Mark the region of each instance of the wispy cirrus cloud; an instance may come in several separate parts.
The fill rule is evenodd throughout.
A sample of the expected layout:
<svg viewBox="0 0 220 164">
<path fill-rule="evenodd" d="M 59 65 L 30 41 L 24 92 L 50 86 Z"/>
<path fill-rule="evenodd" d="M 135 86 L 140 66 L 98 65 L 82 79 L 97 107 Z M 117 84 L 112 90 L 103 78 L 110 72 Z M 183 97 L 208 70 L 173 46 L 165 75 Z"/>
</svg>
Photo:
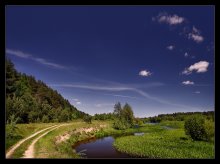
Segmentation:
<svg viewBox="0 0 220 164">
<path fill-rule="evenodd" d="M 35 58 L 34 60 L 44 65 L 50 66 L 56 68 L 61 69 L 65 69 L 66 67 L 59 64 L 54 63 L 46 61 L 45 59 L 41 58 Z"/>
<path fill-rule="evenodd" d="M 183 74 L 184 74 L 188 75 L 192 73 L 192 71 L 196 71 L 198 73 L 202 73 L 207 72 L 209 64 L 209 62 L 205 61 L 202 61 L 198 62 L 185 69 L 182 73 Z"/>
<path fill-rule="evenodd" d="M 114 86 L 110 87 L 108 86 L 104 86 L 88 85 L 72 84 L 53 84 L 49 86 L 59 87 L 63 87 L 74 88 L 86 89 L 93 90 L 108 91 L 119 91 L 132 90 L 132 88 L 127 87 L 123 87 L 119 86 L 119 87 Z"/>
<path fill-rule="evenodd" d="M 175 25 L 182 24 L 185 20 L 185 18 L 177 15 L 176 14 L 172 15 L 167 14 L 169 13 L 163 12 L 161 13 L 159 13 L 158 16 L 152 18 L 153 21 L 157 21 L 159 23 L 163 23 L 171 25 Z"/>
<path fill-rule="evenodd" d="M 58 69 L 65 69 L 68 68 L 64 66 L 59 64 L 47 61 L 46 59 L 35 57 L 33 55 L 26 53 L 23 52 L 19 50 L 6 49 L 6 53 L 10 55 L 13 55 L 18 57 L 32 60 L 37 62 L 43 65 Z"/>
<path fill-rule="evenodd" d="M 117 97 L 128 98 L 135 99 L 139 99 L 136 97 L 123 95 L 113 94 L 103 94 L 106 95 Z"/>
<path fill-rule="evenodd" d="M 12 55 L 14 55 L 21 58 L 31 58 L 32 56 L 32 55 L 25 53 L 21 51 L 17 50 L 6 49 L 6 53 Z"/>
<path fill-rule="evenodd" d="M 110 107 L 108 106 L 112 107 L 116 104 L 110 103 L 97 103 L 99 104 L 95 104 L 94 106 L 99 108 L 108 107 Z"/>
<path fill-rule="evenodd" d="M 141 90 L 136 88 L 131 87 L 113 86 L 103 86 L 87 85 L 70 84 L 54 84 L 49 86 L 58 87 L 66 87 L 75 88 L 88 89 L 92 90 L 107 91 L 131 91 L 137 93 L 142 96 L 150 100 L 151 100 L 164 104 L 168 105 L 175 106 L 183 108 L 194 109 L 194 110 L 198 108 L 196 108 L 184 105 L 174 103 L 164 100 L 163 99 L 152 96 L 144 91 Z"/>
<path fill-rule="evenodd" d="M 81 105 L 81 101 L 78 99 L 72 99 L 77 105 Z"/>
</svg>

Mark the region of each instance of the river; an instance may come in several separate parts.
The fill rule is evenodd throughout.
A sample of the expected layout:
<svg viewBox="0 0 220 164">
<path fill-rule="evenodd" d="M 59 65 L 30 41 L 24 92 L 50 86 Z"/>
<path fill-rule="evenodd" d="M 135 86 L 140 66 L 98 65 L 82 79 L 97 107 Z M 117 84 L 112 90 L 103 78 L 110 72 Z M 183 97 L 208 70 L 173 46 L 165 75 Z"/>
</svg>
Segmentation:
<svg viewBox="0 0 220 164">
<path fill-rule="evenodd" d="M 125 153 L 122 153 L 118 151 L 113 147 L 114 137 L 110 136 L 99 139 L 92 139 L 85 141 L 79 142 L 76 146 L 75 144 L 74 148 L 78 154 L 80 152 L 84 153 L 82 155 L 82 156 L 88 158 L 132 158 L 132 157 Z"/>
</svg>

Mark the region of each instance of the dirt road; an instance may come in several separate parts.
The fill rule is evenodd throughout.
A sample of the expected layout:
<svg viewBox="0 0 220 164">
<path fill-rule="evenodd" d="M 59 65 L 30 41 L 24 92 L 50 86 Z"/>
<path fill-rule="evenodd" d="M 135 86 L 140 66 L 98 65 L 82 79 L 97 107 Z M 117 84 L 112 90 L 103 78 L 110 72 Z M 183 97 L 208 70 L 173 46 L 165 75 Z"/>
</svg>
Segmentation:
<svg viewBox="0 0 220 164">
<path fill-rule="evenodd" d="M 34 147 L 36 142 L 41 138 L 50 132 L 62 126 L 67 125 L 69 124 L 61 124 L 63 125 L 58 125 L 55 127 L 47 131 L 32 141 L 31 145 L 28 147 L 24 154 L 22 158 L 34 158 L 34 153 L 35 155 L 34 151 Z"/>
<path fill-rule="evenodd" d="M 6 158 L 10 158 L 10 157 L 19 146 L 26 141 L 31 138 L 32 138 L 42 132 L 47 130 L 58 126 L 59 125 L 53 125 L 55 126 L 51 126 L 49 127 L 36 132 L 36 133 L 33 134 L 28 137 L 25 138 L 20 141 L 11 148 L 6 154 Z"/>
</svg>

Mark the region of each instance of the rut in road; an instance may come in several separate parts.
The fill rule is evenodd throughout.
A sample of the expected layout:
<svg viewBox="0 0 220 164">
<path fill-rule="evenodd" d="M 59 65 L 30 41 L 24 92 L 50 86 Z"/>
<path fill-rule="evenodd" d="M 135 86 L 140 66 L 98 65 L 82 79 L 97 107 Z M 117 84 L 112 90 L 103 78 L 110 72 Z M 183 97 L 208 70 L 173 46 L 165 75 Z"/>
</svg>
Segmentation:
<svg viewBox="0 0 220 164">
<path fill-rule="evenodd" d="M 35 136 L 42 132 L 54 127 L 58 126 L 59 125 L 54 125 L 49 127 L 36 132 L 36 133 L 33 134 L 28 137 L 25 138 L 21 140 L 12 147 L 6 154 L 6 158 L 10 158 L 11 156 L 18 147 L 27 140 L 34 137 Z"/>
<path fill-rule="evenodd" d="M 44 136 L 50 132 L 60 127 L 60 126 L 69 125 L 67 124 L 63 124 L 61 125 L 57 126 L 49 130 L 38 137 L 32 141 L 31 145 L 30 145 L 23 155 L 22 159 L 23 158 L 34 158 L 34 146 L 37 141 Z"/>
</svg>

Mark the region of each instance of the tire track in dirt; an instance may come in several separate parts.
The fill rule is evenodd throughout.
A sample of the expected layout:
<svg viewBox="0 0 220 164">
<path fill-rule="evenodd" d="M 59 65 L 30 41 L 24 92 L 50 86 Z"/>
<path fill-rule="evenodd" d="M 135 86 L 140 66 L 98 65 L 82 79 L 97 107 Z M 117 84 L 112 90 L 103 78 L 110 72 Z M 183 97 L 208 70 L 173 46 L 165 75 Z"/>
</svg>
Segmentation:
<svg viewBox="0 0 220 164">
<path fill-rule="evenodd" d="M 36 142 L 41 138 L 50 132 L 62 126 L 67 125 L 69 124 L 61 124 L 63 125 L 58 125 L 55 127 L 47 131 L 32 141 L 31 145 L 29 146 L 23 155 L 22 159 L 23 158 L 34 158 L 34 153 L 35 155 L 34 151 L 34 147 Z"/>
<path fill-rule="evenodd" d="M 36 132 L 28 137 L 25 138 L 16 143 L 6 154 L 6 158 L 10 158 L 11 156 L 18 147 L 23 143 L 29 139 L 32 138 L 42 132 L 57 126 L 59 125 L 54 125 L 52 126 L 51 126 Z"/>
</svg>

